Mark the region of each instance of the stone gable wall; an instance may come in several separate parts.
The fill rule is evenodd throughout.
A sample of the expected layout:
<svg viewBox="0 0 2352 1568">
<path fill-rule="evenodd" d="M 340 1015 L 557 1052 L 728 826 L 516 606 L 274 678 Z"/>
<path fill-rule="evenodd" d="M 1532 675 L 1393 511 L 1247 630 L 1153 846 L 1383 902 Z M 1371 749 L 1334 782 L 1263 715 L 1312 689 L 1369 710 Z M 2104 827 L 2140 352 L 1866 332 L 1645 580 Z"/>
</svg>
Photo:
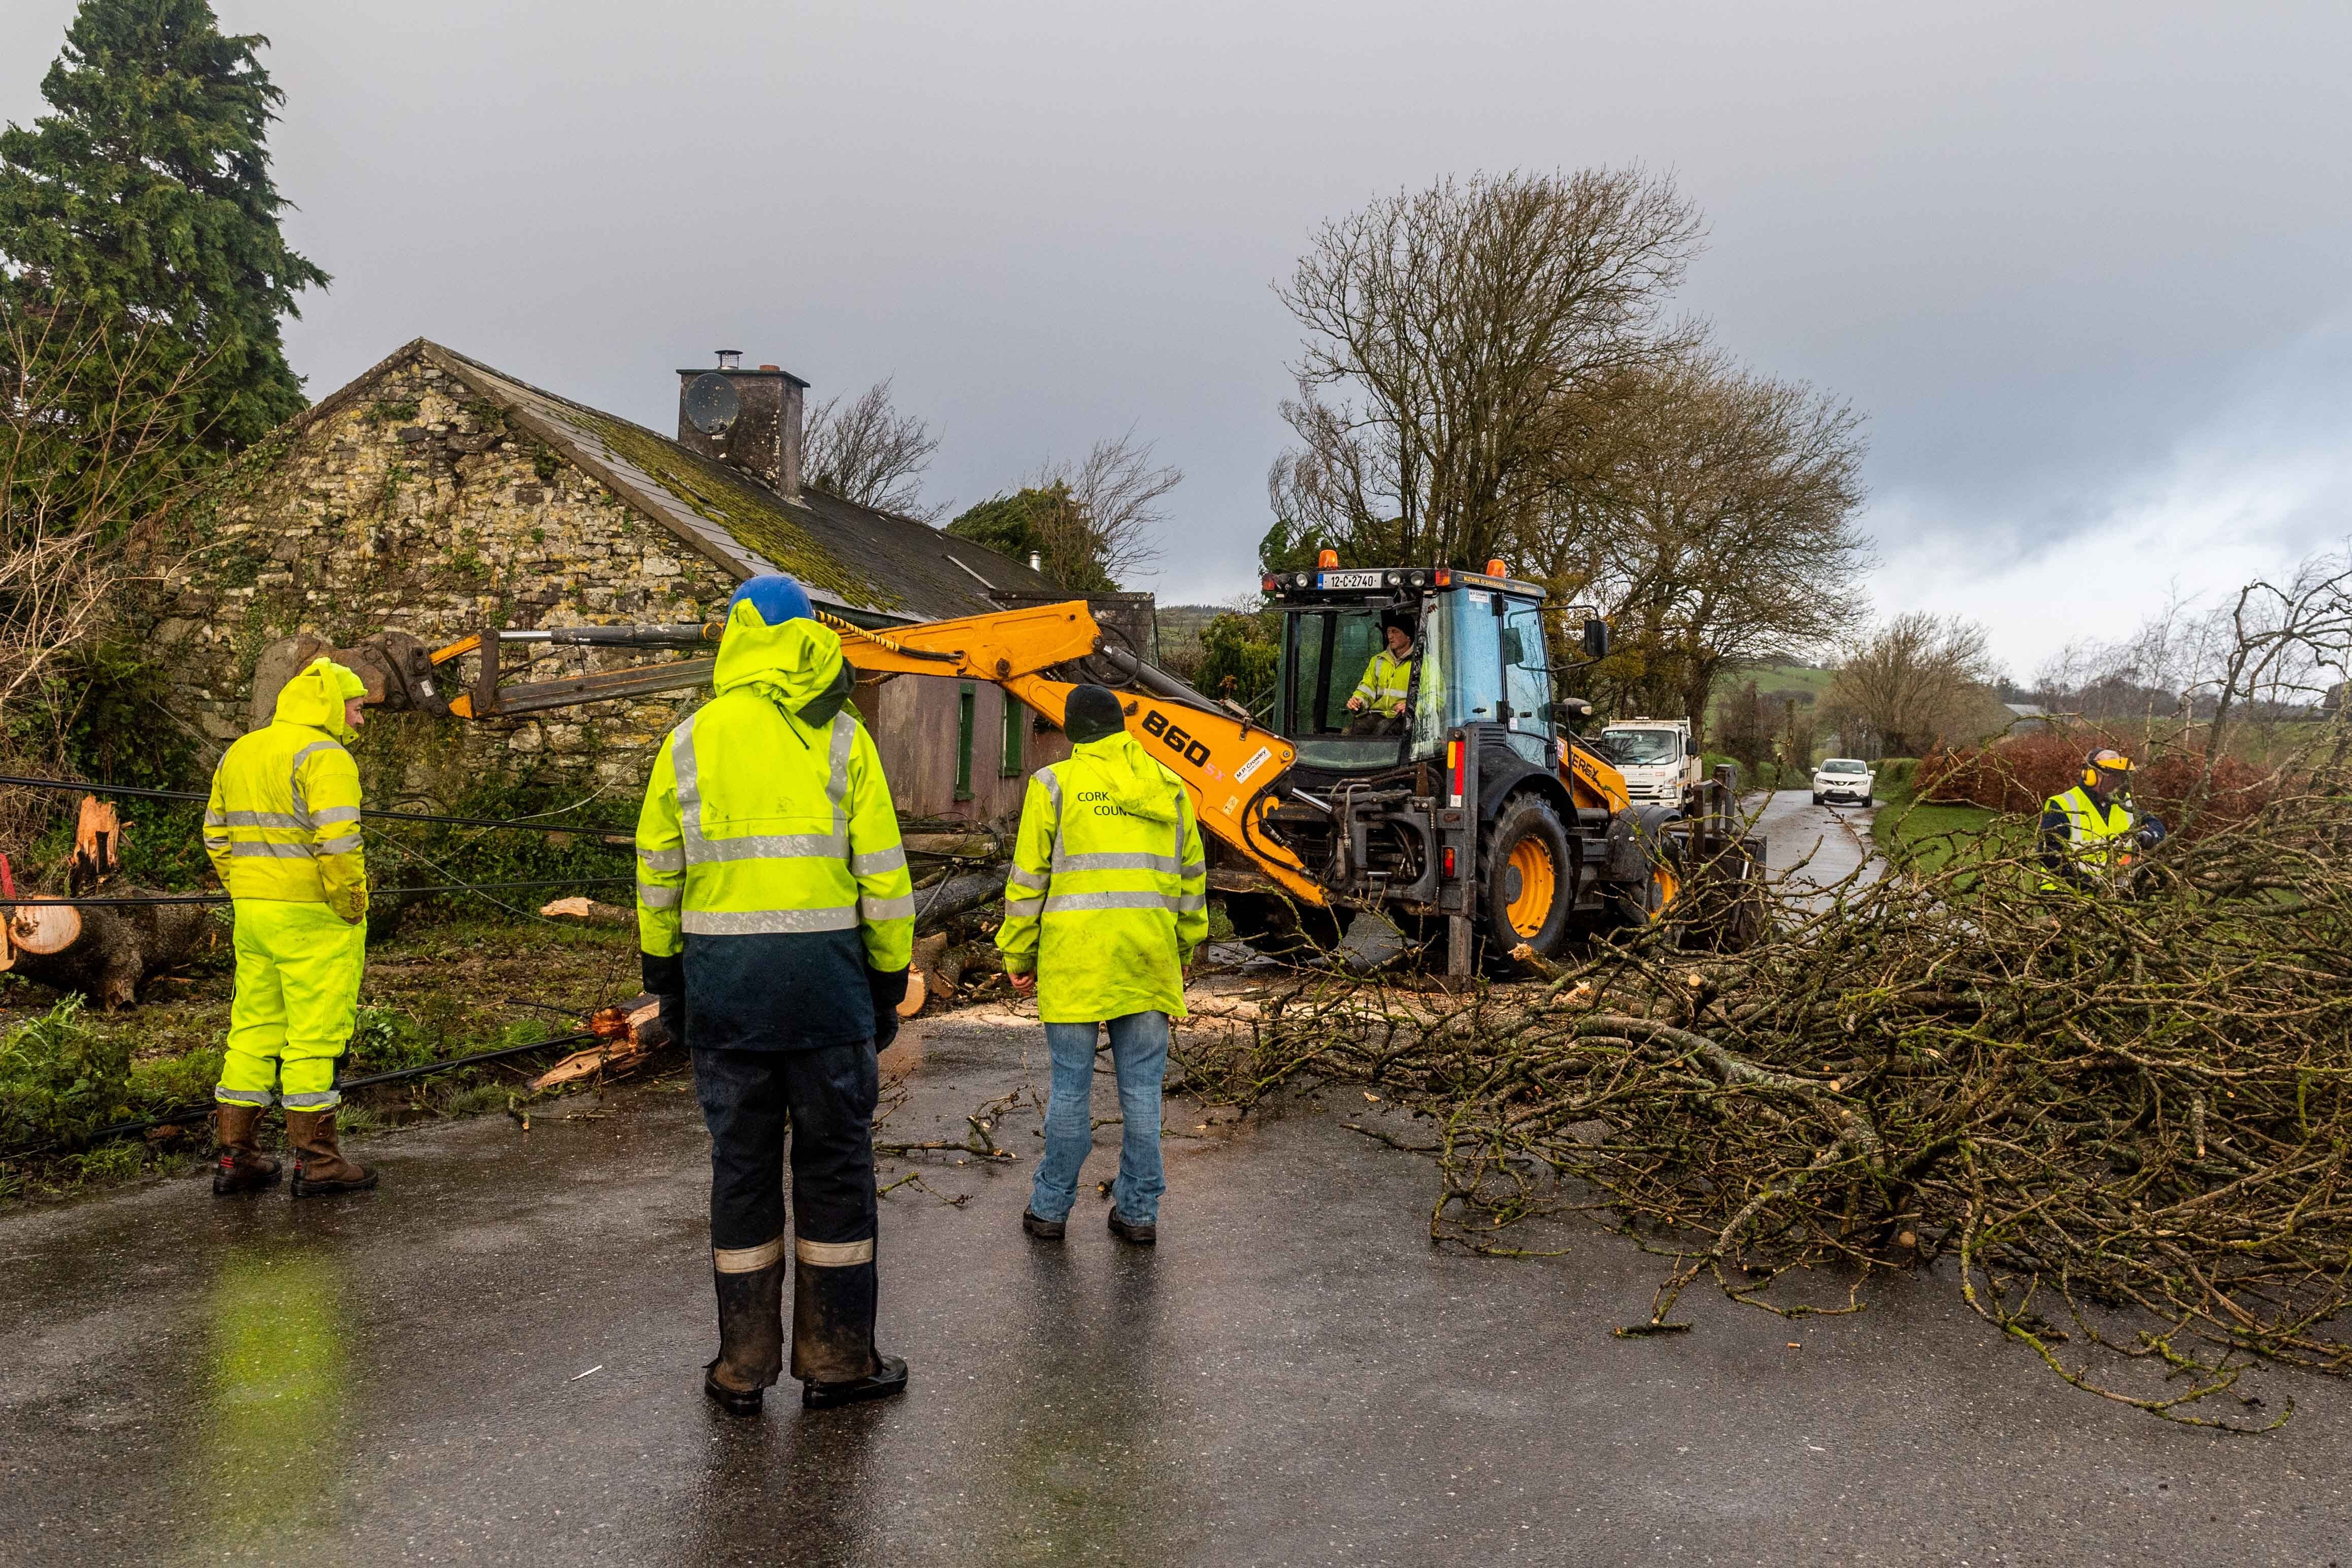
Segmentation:
<svg viewBox="0 0 2352 1568">
<path fill-rule="evenodd" d="M 309 632 L 343 647 L 383 629 L 404 630 L 437 647 L 483 628 L 696 621 L 717 615 L 734 581 L 438 369 L 415 358 L 393 368 L 334 411 L 246 455 L 193 515 L 184 555 L 164 563 L 152 641 L 173 676 L 177 712 L 219 743 L 245 733 L 253 669 L 262 649 L 279 638 Z M 669 696 L 596 704 L 533 717 L 478 722 L 377 714 L 358 747 L 364 769 L 404 790 L 440 796 L 488 769 L 509 779 L 637 786 L 660 739 L 705 694 L 691 690 Z M 509 647 L 507 678 L 549 679 L 635 663 L 626 654 L 543 648 L 522 678 Z"/>
</svg>

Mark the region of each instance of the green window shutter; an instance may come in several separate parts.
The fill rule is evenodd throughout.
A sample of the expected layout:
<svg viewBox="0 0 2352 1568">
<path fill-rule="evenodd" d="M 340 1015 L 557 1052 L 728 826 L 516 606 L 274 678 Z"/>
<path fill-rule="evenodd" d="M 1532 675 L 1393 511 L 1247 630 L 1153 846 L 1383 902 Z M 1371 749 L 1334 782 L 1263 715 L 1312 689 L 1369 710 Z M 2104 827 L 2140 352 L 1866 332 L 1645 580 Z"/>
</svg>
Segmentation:
<svg viewBox="0 0 2352 1568">
<path fill-rule="evenodd" d="M 972 799 L 973 756 L 976 697 L 974 684 L 967 681 L 960 684 L 958 755 L 954 800 L 967 801 Z"/>
<path fill-rule="evenodd" d="M 1008 692 L 1003 698 L 999 776 L 1007 779 L 1020 777 L 1025 770 L 1024 737 L 1027 727 L 1028 709 Z"/>
</svg>

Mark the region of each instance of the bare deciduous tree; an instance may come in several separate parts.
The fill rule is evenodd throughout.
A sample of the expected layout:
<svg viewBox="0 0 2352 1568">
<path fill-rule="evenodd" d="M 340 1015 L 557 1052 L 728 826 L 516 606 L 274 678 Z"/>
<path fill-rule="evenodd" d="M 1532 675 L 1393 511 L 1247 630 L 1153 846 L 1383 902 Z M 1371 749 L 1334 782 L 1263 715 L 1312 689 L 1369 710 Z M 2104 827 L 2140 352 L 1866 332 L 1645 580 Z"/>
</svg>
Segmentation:
<svg viewBox="0 0 2352 1568">
<path fill-rule="evenodd" d="M 892 380 L 885 378 L 845 405 L 839 395 L 810 408 L 803 422 L 803 472 L 809 484 L 829 494 L 867 507 L 930 522 L 947 509 L 945 503 L 923 507 L 920 479 L 941 441 L 925 420 L 896 410 L 891 399 Z"/>
<path fill-rule="evenodd" d="M 169 509 L 185 488 L 184 413 L 205 361 L 184 357 L 177 344 L 159 369 L 152 335 L 164 328 L 0 302 L 0 756 L 11 771 L 49 773 L 66 761 L 67 734 L 86 692 L 70 689 L 74 663 L 118 626 L 124 544 L 137 539 L 153 559 L 163 548 L 147 526 Z M 13 796 L 0 801 L 0 839 L 21 851 L 25 837 L 50 818 L 56 799 Z"/>
<path fill-rule="evenodd" d="M 1044 574 L 1068 589 L 1086 593 L 1110 592 L 1159 557 L 1156 535 L 1168 518 L 1159 502 L 1183 479 L 1177 466 L 1153 465 L 1154 443 L 1138 441 L 1132 429 L 1121 436 L 1097 441 L 1083 460 L 1047 462 L 1024 479 L 1021 487 L 977 504 L 947 526 L 945 532 L 971 539 L 1018 560 L 1034 555 Z"/>
<path fill-rule="evenodd" d="M 1679 712 L 1701 727 L 1717 675 L 1727 666 L 1779 653 L 1809 652 L 1850 632 L 1860 612 L 1858 577 L 1870 562 L 1865 540 L 1852 521 L 1863 500 L 1861 419 L 1846 405 L 1804 384 L 1748 373 L 1717 353 L 1688 351 L 1630 372 L 1581 403 L 1576 437 L 1560 457 L 1566 478 L 1521 529 L 1515 548 L 1527 573 L 1546 579 L 1563 599 L 1594 599 L 1615 627 L 1621 651 L 1597 673 L 1604 698 L 1644 712 Z"/>
<path fill-rule="evenodd" d="M 1119 436 L 1097 440 L 1083 460 L 1049 465 L 1028 482 L 1036 488 L 1066 484 L 1084 538 L 1084 548 L 1109 579 L 1123 583 L 1160 558 L 1156 538 L 1168 517 L 1160 503 L 1184 477 L 1178 466 L 1153 464 L 1156 443 L 1138 440 L 1133 427 Z"/>
<path fill-rule="evenodd" d="M 1669 179 L 1630 169 L 1476 176 L 1391 197 L 1322 226 L 1279 297 L 1309 334 L 1296 372 L 1300 394 L 1282 411 L 1301 444 L 1275 463 L 1268 480 L 1277 522 L 1268 550 L 1327 542 L 1357 558 L 1401 561 L 1483 561 L 1553 489 L 1573 401 L 1689 339 L 1663 322 L 1664 304 L 1701 242 L 1701 220 Z"/>
<path fill-rule="evenodd" d="M 1985 628 L 1964 619 L 1913 611 L 1895 617 L 1837 667 L 1823 706 L 1847 751 L 1916 757 L 1933 745 L 1976 740 L 2008 718 L 1991 691 L 2000 673 L 1990 654 Z"/>
</svg>

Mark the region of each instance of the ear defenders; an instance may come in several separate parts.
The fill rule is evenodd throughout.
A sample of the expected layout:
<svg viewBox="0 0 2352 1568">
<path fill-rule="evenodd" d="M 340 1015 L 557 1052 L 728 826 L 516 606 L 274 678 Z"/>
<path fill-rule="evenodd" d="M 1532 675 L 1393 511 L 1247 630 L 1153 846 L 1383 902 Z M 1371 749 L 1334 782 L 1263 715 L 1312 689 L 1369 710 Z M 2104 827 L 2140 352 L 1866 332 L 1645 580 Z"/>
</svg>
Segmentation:
<svg viewBox="0 0 2352 1568">
<path fill-rule="evenodd" d="M 2099 788 L 2101 772 L 2122 775 L 2126 784 L 2133 764 L 2126 755 L 2112 748 L 2093 749 L 2085 758 L 2081 781 L 2083 788 L 2095 789 Z"/>
</svg>

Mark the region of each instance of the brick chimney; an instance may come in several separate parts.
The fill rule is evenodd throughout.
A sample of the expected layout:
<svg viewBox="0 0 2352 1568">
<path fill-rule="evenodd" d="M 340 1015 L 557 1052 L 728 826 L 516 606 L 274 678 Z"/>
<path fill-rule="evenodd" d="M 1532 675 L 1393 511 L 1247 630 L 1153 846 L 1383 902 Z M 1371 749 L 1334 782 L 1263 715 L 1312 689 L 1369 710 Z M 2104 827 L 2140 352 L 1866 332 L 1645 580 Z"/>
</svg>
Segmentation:
<svg viewBox="0 0 2352 1568">
<path fill-rule="evenodd" d="M 717 367 L 680 369 L 680 402 L 677 440 L 691 450 L 747 471 L 770 488 L 785 497 L 798 498 L 802 486 L 803 398 L 808 383 L 771 363 L 749 370 L 740 365 L 740 350 L 719 350 Z"/>
</svg>

